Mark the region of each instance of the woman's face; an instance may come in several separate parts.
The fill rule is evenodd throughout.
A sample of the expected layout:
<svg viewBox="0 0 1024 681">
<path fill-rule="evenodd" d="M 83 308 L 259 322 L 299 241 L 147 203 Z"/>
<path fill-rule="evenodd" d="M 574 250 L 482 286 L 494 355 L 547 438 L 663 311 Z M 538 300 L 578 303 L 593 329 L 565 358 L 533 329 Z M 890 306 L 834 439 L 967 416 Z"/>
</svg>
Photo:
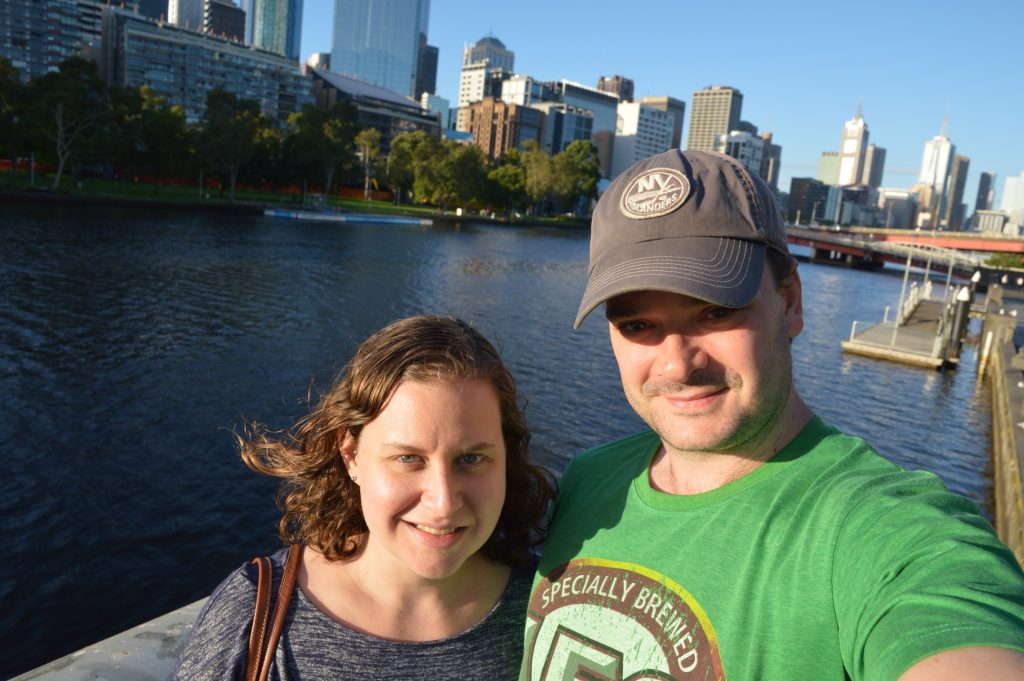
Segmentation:
<svg viewBox="0 0 1024 681">
<path fill-rule="evenodd" d="M 379 415 L 363 427 L 358 443 L 347 437 L 342 451 L 349 473 L 359 484 L 363 514 L 369 531 L 361 558 L 382 570 L 393 570 L 427 579 L 443 579 L 457 574 L 467 560 L 474 556 L 494 532 L 504 502 L 506 459 L 498 397 L 491 383 L 483 380 L 459 380 L 443 378 L 431 382 L 401 382 Z"/>
</svg>

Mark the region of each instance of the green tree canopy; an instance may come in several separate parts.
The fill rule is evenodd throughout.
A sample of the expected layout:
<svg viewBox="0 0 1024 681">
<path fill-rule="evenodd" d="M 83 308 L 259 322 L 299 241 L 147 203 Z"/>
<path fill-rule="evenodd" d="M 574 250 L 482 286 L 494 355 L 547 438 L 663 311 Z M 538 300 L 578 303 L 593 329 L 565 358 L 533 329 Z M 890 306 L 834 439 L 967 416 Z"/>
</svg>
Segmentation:
<svg viewBox="0 0 1024 681">
<path fill-rule="evenodd" d="M 323 108 L 311 105 L 305 107 L 302 112 L 291 115 L 285 144 L 287 155 L 294 159 L 306 180 L 311 175 L 322 180 L 324 193 L 330 193 L 333 180 L 337 173 L 346 171 L 355 164 L 354 142 L 357 129 L 357 112 L 353 104 L 339 102 L 328 108 Z"/>
<path fill-rule="evenodd" d="M 68 161 L 78 156 L 95 141 L 89 135 L 99 129 L 107 110 L 106 89 L 93 62 L 79 57 L 72 57 L 60 64 L 58 71 L 49 73 L 30 82 L 27 95 L 29 122 L 33 129 L 33 137 L 40 146 L 43 156 L 57 164 L 57 169 L 52 188 L 58 188 L 64 168 Z"/>
<path fill-rule="evenodd" d="M 381 134 L 379 130 L 371 127 L 360 131 L 356 136 L 355 141 L 356 146 L 362 159 L 364 175 L 364 193 L 366 200 L 369 200 L 370 194 L 370 179 L 374 164 L 380 153 Z"/>
<path fill-rule="evenodd" d="M 258 132 L 269 124 L 260 112 L 258 103 L 252 100 L 240 99 L 234 94 L 218 88 L 210 91 L 207 96 L 206 107 L 202 119 L 202 128 L 199 138 L 199 150 L 206 167 L 222 173 L 227 181 L 229 192 L 229 201 L 234 202 L 235 188 L 241 167 L 254 156 Z"/>
</svg>

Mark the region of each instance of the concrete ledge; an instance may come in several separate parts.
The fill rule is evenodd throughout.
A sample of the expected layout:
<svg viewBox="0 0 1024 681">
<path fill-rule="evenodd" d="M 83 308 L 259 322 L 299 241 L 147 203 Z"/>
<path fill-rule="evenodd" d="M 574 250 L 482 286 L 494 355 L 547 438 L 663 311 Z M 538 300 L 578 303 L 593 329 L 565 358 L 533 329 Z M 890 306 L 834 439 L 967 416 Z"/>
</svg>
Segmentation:
<svg viewBox="0 0 1024 681">
<path fill-rule="evenodd" d="M 860 342 L 847 340 L 841 342 L 842 349 L 848 353 L 920 367 L 936 369 L 941 368 L 947 363 L 940 358 L 935 358 Z"/>
<path fill-rule="evenodd" d="M 51 662 L 15 678 L 10 681 L 161 681 L 169 679 L 174 670 L 177 657 L 194 622 L 206 599 L 203 599 Z"/>
</svg>

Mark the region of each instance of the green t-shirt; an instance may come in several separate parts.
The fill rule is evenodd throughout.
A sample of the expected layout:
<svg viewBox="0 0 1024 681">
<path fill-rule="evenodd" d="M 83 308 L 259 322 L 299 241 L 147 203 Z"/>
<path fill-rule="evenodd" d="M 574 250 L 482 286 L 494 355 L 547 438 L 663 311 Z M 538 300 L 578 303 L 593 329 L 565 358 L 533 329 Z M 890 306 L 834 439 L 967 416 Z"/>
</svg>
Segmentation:
<svg viewBox="0 0 1024 681">
<path fill-rule="evenodd" d="M 1024 574 L 971 502 L 950 492 L 930 473 L 905 471 L 881 457 L 861 439 L 844 436 L 815 418 L 783 451 L 745 477 L 707 493 L 683 496 L 662 493 L 651 488 L 647 469 L 661 441 L 650 431 L 590 450 L 577 457 L 562 476 L 558 504 L 530 602 L 522 679 L 672 679 L 791 680 L 894 679 L 918 660 L 943 650 L 979 644 L 1024 650 Z"/>
</svg>

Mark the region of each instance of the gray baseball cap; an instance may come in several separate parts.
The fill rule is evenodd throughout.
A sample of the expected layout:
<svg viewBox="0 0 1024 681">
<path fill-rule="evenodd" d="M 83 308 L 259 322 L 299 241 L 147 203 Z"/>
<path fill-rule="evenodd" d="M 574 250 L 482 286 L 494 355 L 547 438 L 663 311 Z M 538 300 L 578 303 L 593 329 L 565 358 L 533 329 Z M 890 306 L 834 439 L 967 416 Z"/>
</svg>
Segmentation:
<svg viewBox="0 0 1024 681">
<path fill-rule="evenodd" d="M 789 255 L 783 222 L 773 195 L 767 184 L 730 156 L 712 152 L 672 150 L 642 160 L 615 178 L 600 198 L 592 218 L 588 282 L 574 325 L 576 329 L 594 308 L 616 295 L 639 290 L 656 290 L 682 294 L 727 307 L 741 307 L 752 302 L 760 286 L 767 247 Z"/>
</svg>

